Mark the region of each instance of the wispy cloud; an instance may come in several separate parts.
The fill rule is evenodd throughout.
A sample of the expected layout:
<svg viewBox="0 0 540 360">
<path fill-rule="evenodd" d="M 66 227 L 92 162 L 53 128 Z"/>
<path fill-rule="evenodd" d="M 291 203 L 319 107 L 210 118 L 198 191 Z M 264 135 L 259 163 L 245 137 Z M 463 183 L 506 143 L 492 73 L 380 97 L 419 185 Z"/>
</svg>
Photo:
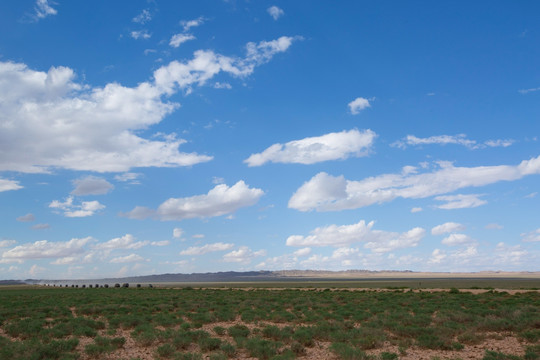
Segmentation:
<svg viewBox="0 0 540 360">
<path fill-rule="evenodd" d="M 521 89 L 517 91 L 522 94 L 526 94 L 532 92 L 540 91 L 540 87 L 535 87 L 537 88 Z"/>
<path fill-rule="evenodd" d="M 133 18 L 132 21 L 136 23 L 143 24 L 143 25 L 148 22 L 151 21 L 152 17 L 152 16 L 151 12 L 147 9 L 143 9 L 141 13 Z"/>
<path fill-rule="evenodd" d="M 474 208 L 482 205 L 487 204 L 487 201 L 478 198 L 484 194 L 469 194 L 465 195 L 461 194 L 456 194 L 458 195 L 438 196 L 434 200 L 447 202 L 444 204 L 436 206 L 441 209 L 453 209 Z"/>
<path fill-rule="evenodd" d="M 35 12 L 34 14 L 35 16 L 35 20 L 43 19 L 43 18 L 57 14 L 57 10 L 52 7 L 51 4 L 57 5 L 53 1 L 49 2 L 49 0 L 36 0 L 36 3 L 34 8 Z"/>
<path fill-rule="evenodd" d="M 184 20 L 179 23 L 183 26 L 184 33 L 190 30 L 191 28 L 196 27 L 197 27 L 203 24 L 206 20 L 205 18 L 201 16 L 201 17 L 191 20 Z"/>
<path fill-rule="evenodd" d="M 138 40 L 139 39 L 147 39 L 151 38 L 152 35 L 147 31 L 149 30 L 143 29 L 145 30 L 131 31 L 130 36 L 134 39 Z"/>
<path fill-rule="evenodd" d="M 450 144 L 461 145 L 471 149 L 480 149 L 488 147 L 507 147 L 512 145 L 515 141 L 511 139 L 506 139 L 488 140 L 483 143 L 479 143 L 475 140 L 467 139 L 466 134 L 460 134 L 456 135 L 445 135 L 433 136 L 425 138 L 420 138 L 413 135 L 407 135 L 404 139 L 394 142 L 391 146 L 405 149 L 407 145 L 412 146 L 430 145 L 434 144 L 439 145 L 446 145 Z"/>
<path fill-rule="evenodd" d="M 169 42 L 169 45 L 175 48 L 177 48 L 182 44 L 190 40 L 196 39 L 194 38 L 196 37 L 190 34 L 176 34 L 171 37 L 171 38 Z"/>
</svg>

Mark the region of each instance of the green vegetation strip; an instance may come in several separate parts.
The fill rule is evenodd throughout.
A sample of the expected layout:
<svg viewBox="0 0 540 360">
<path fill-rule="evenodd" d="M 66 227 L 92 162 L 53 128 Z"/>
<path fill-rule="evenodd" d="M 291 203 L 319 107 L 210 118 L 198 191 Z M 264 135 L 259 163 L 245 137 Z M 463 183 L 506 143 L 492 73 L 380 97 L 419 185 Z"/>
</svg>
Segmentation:
<svg viewBox="0 0 540 360">
<path fill-rule="evenodd" d="M 511 295 L 505 292 L 490 291 L 480 294 L 472 294 L 453 289 L 449 292 L 415 292 L 398 289 L 384 292 L 368 291 L 289 289 L 276 290 L 264 289 L 241 290 L 227 289 L 171 289 L 155 288 L 130 289 L 15 288 L 0 290 L 0 359 L 56 359 L 103 358 L 107 354 L 125 351 L 127 333 L 137 347 L 150 349 L 155 359 L 221 359 L 236 358 L 240 354 L 262 359 L 292 359 L 305 356 L 309 349 L 325 343 L 338 359 L 397 359 L 411 347 L 436 350 L 460 352 L 465 346 L 481 344 L 494 336 L 512 336 L 519 339 L 524 355 L 518 356 L 487 351 L 483 359 L 540 359 L 540 321 L 540 293 L 531 291 Z M 382 348 L 390 343 L 398 352 L 382 352 L 378 355 L 368 355 L 369 350 Z"/>
</svg>

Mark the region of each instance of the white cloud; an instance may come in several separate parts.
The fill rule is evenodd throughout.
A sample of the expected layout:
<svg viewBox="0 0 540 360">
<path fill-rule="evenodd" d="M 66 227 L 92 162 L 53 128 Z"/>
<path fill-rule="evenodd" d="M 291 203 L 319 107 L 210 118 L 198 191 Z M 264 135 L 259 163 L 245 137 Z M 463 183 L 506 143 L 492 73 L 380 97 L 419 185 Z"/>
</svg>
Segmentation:
<svg viewBox="0 0 540 360">
<path fill-rule="evenodd" d="M 540 87 L 537 87 L 535 88 L 521 89 L 517 91 L 522 94 L 526 94 L 530 92 L 533 92 L 540 91 Z"/>
<path fill-rule="evenodd" d="M 391 201 L 397 198 L 416 199 L 445 194 L 462 188 L 483 186 L 502 181 L 512 181 L 520 179 L 527 175 L 540 174 L 540 156 L 524 161 L 515 166 L 509 165 L 468 167 L 455 167 L 452 163 L 438 162 L 440 168 L 432 172 L 418 173 L 385 174 L 358 181 L 347 180 L 342 176 L 335 177 L 322 172 L 303 184 L 290 198 L 288 207 L 302 211 L 338 211 L 346 209 L 353 209 Z M 484 200 L 469 198 L 462 201 L 470 200 L 472 204 L 481 202 Z"/>
<path fill-rule="evenodd" d="M 531 199 L 536 197 L 538 194 L 538 192 L 534 192 L 532 193 L 531 193 L 525 196 L 525 198 L 531 198 Z"/>
<path fill-rule="evenodd" d="M 189 30 L 193 27 L 197 27 L 203 24 L 206 20 L 204 17 L 199 17 L 199 18 L 187 21 L 181 21 L 180 23 L 183 27 L 184 32 L 190 31 Z"/>
<path fill-rule="evenodd" d="M 150 245 L 155 246 L 160 246 L 158 247 L 166 246 L 170 245 L 170 241 L 166 240 L 162 240 L 164 241 L 154 241 L 150 243 Z"/>
<path fill-rule="evenodd" d="M 169 42 L 169 45 L 175 48 L 178 48 L 181 44 L 190 40 L 192 40 L 196 39 L 194 35 L 188 34 L 176 34 L 171 37 L 171 38 Z"/>
<path fill-rule="evenodd" d="M 232 87 L 229 83 L 225 83 L 217 82 L 214 84 L 214 88 L 217 89 L 232 89 Z"/>
<path fill-rule="evenodd" d="M 127 234 L 121 237 L 114 238 L 106 242 L 97 244 L 96 244 L 93 249 L 100 250 L 134 249 L 138 249 L 149 244 L 149 241 L 135 241 L 136 239 L 133 235 Z"/>
<path fill-rule="evenodd" d="M 203 218 L 219 216 L 233 213 L 240 208 L 254 205 L 264 193 L 263 190 L 256 188 L 251 188 L 242 181 L 238 181 L 236 184 L 230 187 L 224 184 L 217 185 L 206 194 L 183 198 L 171 198 L 162 203 L 156 211 L 141 207 L 137 207 L 131 211 L 121 215 L 131 218 L 140 219 L 152 216 L 156 216 L 162 220 L 173 220 L 178 221 L 191 218 Z"/>
<path fill-rule="evenodd" d="M 360 97 L 359 97 L 352 101 L 348 104 L 351 114 L 355 115 L 358 114 L 362 110 L 371 106 L 368 99 Z"/>
<path fill-rule="evenodd" d="M 200 239 L 205 238 L 205 235 L 203 234 L 195 234 L 191 236 L 193 237 L 191 238 Z"/>
<path fill-rule="evenodd" d="M 44 240 L 17 246 L 14 248 L 7 251 L 2 254 L 3 259 L 19 260 L 51 258 L 59 258 L 71 256 L 76 254 L 80 254 L 84 252 L 84 246 L 95 240 L 91 237 L 81 238 L 83 239 L 75 238 L 65 242 L 51 242 Z"/>
<path fill-rule="evenodd" d="M 23 216 L 17 217 L 16 220 L 20 222 L 31 222 L 35 221 L 35 216 L 33 214 L 29 213 Z"/>
<path fill-rule="evenodd" d="M 440 196 L 435 197 L 435 200 L 448 202 L 445 204 L 437 206 L 438 208 L 443 209 L 453 209 L 472 208 L 487 204 L 487 201 L 481 199 L 478 197 L 483 195 L 481 194 L 469 194 L 465 195 L 461 194 L 456 194 L 458 195 Z"/>
<path fill-rule="evenodd" d="M 8 180 L 0 178 L 0 192 L 15 190 L 18 190 L 23 188 L 23 186 L 20 186 L 18 181 Z"/>
<path fill-rule="evenodd" d="M 411 209 L 411 213 L 415 213 L 423 211 L 424 210 L 420 207 L 414 207 L 412 208 Z"/>
<path fill-rule="evenodd" d="M 64 211 L 64 216 L 69 217 L 86 217 L 94 215 L 96 212 L 105 208 L 105 206 L 101 204 L 97 201 L 91 201 L 83 202 L 79 205 L 73 204 L 73 197 L 69 196 L 64 202 L 57 201 L 59 200 L 54 200 L 49 204 L 49 208 L 58 209 Z"/>
<path fill-rule="evenodd" d="M 311 248 L 307 247 L 306 247 L 295 251 L 293 254 L 298 257 L 305 256 L 309 255 L 311 252 Z"/>
<path fill-rule="evenodd" d="M 445 245 L 452 246 L 468 244 L 474 241 L 473 239 L 472 239 L 468 236 L 464 234 L 454 233 L 443 239 L 441 243 Z"/>
<path fill-rule="evenodd" d="M 135 173 L 127 172 L 126 173 L 115 175 L 114 179 L 121 182 L 128 182 L 131 184 L 139 184 L 141 183 L 137 180 L 143 175 L 139 173 Z"/>
<path fill-rule="evenodd" d="M 148 22 L 152 19 L 152 15 L 148 9 L 144 9 L 141 13 L 133 18 L 132 21 L 136 23 L 143 24 L 147 23 Z"/>
<path fill-rule="evenodd" d="M 57 10 L 55 9 L 50 5 L 48 0 L 36 0 L 36 4 L 34 8 L 36 20 L 38 20 L 46 17 L 51 15 L 55 15 L 57 14 Z M 55 4 L 52 1 L 51 4 Z"/>
<path fill-rule="evenodd" d="M 540 228 L 537 229 L 537 230 L 527 233 L 521 233 L 522 241 L 527 242 L 540 242 Z"/>
<path fill-rule="evenodd" d="M 112 190 L 114 186 L 106 180 L 102 178 L 93 176 L 86 176 L 86 177 L 79 179 L 74 180 L 73 183 L 75 185 L 75 189 L 70 193 L 73 195 L 83 196 L 86 195 L 98 195 L 105 194 Z"/>
<path fill-rule="evenodd" d="M 512 145 L 515 141 L 511 139 L 500 139 L 496 140 L 491 140 L 485 141 L 485 143 L 484 144 L 489 147 L 507 147 Z"/>
<path fill-rule="evenodd" d="M 152 36 L 151 35 L 145 28 L 144 30 L 132 31 L 131 30 L 130 36 L 134 39 L 138 40 L 139 39 L 148 39 Z"/>
<path fill-rule="evenodd" d="M 492 230 L 498 230 L 503 229 L 503 226 L 499 224 L 495 223 L 490 223 L 485 226 L 485 229 Z"/>
<path fill-rule="evenodd" d="M 0 150 L 4 155 L 0 160 L 0 171 L 17 171 L 31 173 L 48 172 L 50 167 L 103 172 L 127 171 L 132 167 L 163 167 L 186 166 L 211 160 L 211 157 L 177 152 L 178 148 L 185 140 L 168 138 L 163 141 L 152 141 L 136 136 L 135 132 L 158 123 L 168 114 L 177 108 L 178 104 L 162 102 L 162 95 L 154 85 L 145 82 L 132 89 L 111 82 L 102 88 L 89 88 L 73 82 L 74 74 L 72 70 L 64 67 L 52 68 L 46 73 L 28 69 L 24 64 L 0 62 L 0 96 L 3 100 L 0 104 L 0 124 L 4 130 L 0 133 Z"/>
<path fill-rule="evenodd" d="M 174 228 L 173 231 L 173 237 L 178 239 L 182 238 L 182 237 L 184 233 L 183 229 L 179 228 Z"/>
<path fill-rule="evenodd" d="M 33 265 L 32 265 L 28 272 L 29 275 L 33 277 L 37 276 L 38 274 L 42 273 L 47 270 L 46 269 L 35 264 Z"/>
<path fill-rule="evenodd" d="M 451 222 L 446 222 L 446 223 L 439 225 L 436 226 L 432 228 L 431 233 L 433 235 L 441 235 L 447 233 L 451 233 L 465 230 L 465 226 L 459 223 Z"/>
<path fill-rule="evenodd" d="M 319 227 L 311 231 L 309 236 L 293 235 L 288 237 L 286 243 L 289 246 L 305 246 L 310 247 L 319 246 L 345 247 L 357 243 L 365 243 L 364 247 L 370 249 L 374 252 L 388 252 L 399 248 L 416 247 L 425 234 L 425 230 L 421 228 L 417 227 L 403 233 L 390 232 L 378 230 L 373 230 L 374 221 L 370 221 L 367 225 L 363 219 L 359 222 L 351 225 L 331 225 L 324 227 Z"/>
<path fill-rule="evenodd" d="M 31 228 L 35 230 L 42 230 L 49 229 L 50 227 L 50 225 L 46 223 L 40 223 L 32 226 Z"/>
<path fill-rule="evenodd" d="M 16 242 L 15 240 L 0 240 L 0 248 L 4 247 L 8 247 L 13 245 L 17 243 Z"/>
<path fill-rule="evenodd" d="M 477 141 L 468 139 L 465 134 L 460 134 L 456 135 L 445 135 L 433 136 L 425 138 L 420 138 L 413 135 L 407 135 L 404 139 L 391 144 L 391 146 L 402 148 L 406 148 L 407 145 L 413 146 L 437 144 L 442 145 L 455 144 L 464 146 L 470 149 L 481 149 L 487 147 L 507 147 L 512 145 L 515 141 L 511 139 L 506 139 L 488 140 L 483 143 L 478 143 Z"/>
<path fill-rule="evenodd" d="M 109 261 L 111 263 L 124 263 L 137 262 L 144 261 L 144 258 L 139 255 L 135 254 L 131 254 L 123 257 L 118 257 L 114 258 Z"/>
<path fill-rule="evenodd" d="M 284 15 L 284 11 L 278 7 L 276 6 L 272 6 L 267 9 L 268 14 L 275 20 L 277 20 L 282 16 Z"/>
<path fill-rule="evenodd" d="M 139 137 L 140 131 L 156 124 L 179 107 L 178 103 L 167 102 L 164 98 L 182 90 L 187 94 L 192 91 L 193 86 L 202 85 L 220 72 L 224 72 L 236 77 L 244 77 L 253 73 L 255 67 L 269 61 L 276 54 L 286 51 L 297 38 L 283 36 L 275 40 L 246 44 L 246 58 L 230 57 L 203 50 L 196 51 L 192 59 L 185 62 L 174 61 L 157 69 L 154 73 L 152 81 L 139 83 L 136 87 L 125 87 L 117 83 L 110 83 L 102 87 L 93 87 L 76 83 L 74 71 L 66 67 L 51 67 L 48 72 L 34 71 L 23 64 L 0 61 L 0 126 L 3 130 L 0 134 L 0 171 L 14 171 L 30 173 L 42 173 L 54 168 L 102 172 L 124 172 L 133 167 L 169 167 L 188 166 L 211 160 L 211 156 L 180 153 L 177 148 L 187 141 L 167 135 L 162 142 Z M 3 179 L 0 183 L 0 190 L 10 190 L 18 188 L 18 184 Z"/>
<path fill-rule="evenodd" d="M 224 262 L 233 262 L 238 263 L 249 264 L 255 257 L 262 256 L 266 256 L 266 250 L 253 251 L 246 246 L 242 246 L 237 250 L 231 251 L 223 256 Z"/>
<path fill-rule="evenodd" d="M 313 164 L 319 162 L 332 160 L 345 159 L 351 156 L 359 157 L 366 156 L 373 143 L 377 135 L 371 130 L 360 131 L 356 129 L 352 130 L 326 134 L 318 137 L 312 137 L 291 141 L 285 144 L 274 144 L 261 153 L 252 154 L 249 158 L 244 161 L 249 166 L 260 166 L 267 162 L 282 163 L 290 163 Z"/>
<path fill-rule="evenodd" d="M 428 261 L 428 263 L 435 264 L 440 264 L 447 256 L 444 252 L 439 249 L 436 249 L 432 252 L 431 257 Z"/>
<path fill-rule="evenodd" d="M 203 246 L 198 247 L 194 246 L 180 252 L 180 255 L 202 255 L 210 252 L 214 252 L 223 251 L 231 249 L 234 245 L 234 244 L 218 242 L 218 243 L 207 244 Z"/>
</svg>

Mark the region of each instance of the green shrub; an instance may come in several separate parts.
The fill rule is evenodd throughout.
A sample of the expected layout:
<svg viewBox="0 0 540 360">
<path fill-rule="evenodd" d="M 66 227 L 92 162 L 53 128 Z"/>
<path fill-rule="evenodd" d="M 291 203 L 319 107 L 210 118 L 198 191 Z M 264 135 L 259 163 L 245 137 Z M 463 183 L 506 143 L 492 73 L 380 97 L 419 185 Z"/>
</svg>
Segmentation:
<svg viewBox="0 0 540 360">
<path fill-rule="evenodd" d="M 255 357 L 259 359 L 268 359 L 276 355 L 279 347 L 279 344 L 275 342 L 258 338 L 251 338 L 253 339 L 248 339 L 246 344 L 246 348 L 250 354 L 250 356 Z"/>
<path fill-rule="evenodd" d="M 170 358 L 175 352 L 175 348 L 170 344 L 163 344 L 158 347 L 156 351 L 157 355 L 162 358 Z"/>
<path fill-rule="evenodd" d="M 198 344 L 203 352 L 212 351 L 219 349 L 221 345 L 221 340 L 217 338 L 206 337 L 202 337 L 204 338 L 199 339 Z"/>
<path fill-rule="evenodd" d="M 230 327 L 229 327 L 227 331 L 229 335 L 230 336 L 234 338 L 248 337 L 250 333 L 250 330 L 244 325 L 234 325 Z"/>
</svg>

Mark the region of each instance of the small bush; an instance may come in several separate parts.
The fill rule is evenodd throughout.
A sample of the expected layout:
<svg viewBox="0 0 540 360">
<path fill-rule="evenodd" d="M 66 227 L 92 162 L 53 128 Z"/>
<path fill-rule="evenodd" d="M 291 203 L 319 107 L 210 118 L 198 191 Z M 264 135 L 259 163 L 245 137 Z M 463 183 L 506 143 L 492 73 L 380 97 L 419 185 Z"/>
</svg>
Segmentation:
<svg viewBox="0 0 540 360">
<path fill-rule="evenodd" d="M 170 344 L 166 344 L 159 346 L 156 351 L 157 355 L 162 358 L 169 358 L 173 355 L 175 351 L 174 347 Z"/>
</svg>

